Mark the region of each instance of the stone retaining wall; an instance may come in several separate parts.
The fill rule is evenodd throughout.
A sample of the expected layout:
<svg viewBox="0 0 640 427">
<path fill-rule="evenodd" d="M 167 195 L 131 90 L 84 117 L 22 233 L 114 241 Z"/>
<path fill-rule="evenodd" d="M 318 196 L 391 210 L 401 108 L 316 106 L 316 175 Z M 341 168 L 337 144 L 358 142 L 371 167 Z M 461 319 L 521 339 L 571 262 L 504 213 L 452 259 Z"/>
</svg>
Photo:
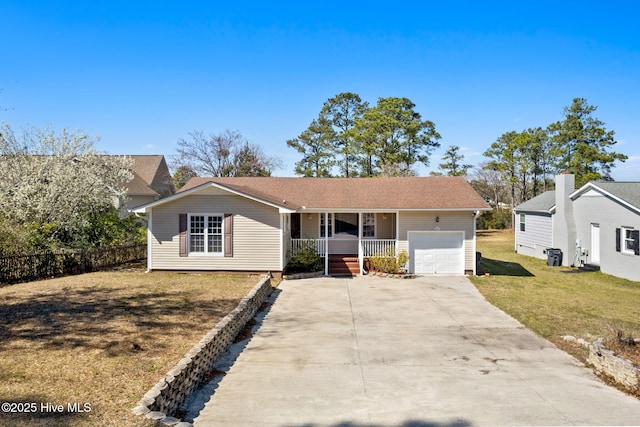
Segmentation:
<svg viewBox="0 0 640 427">
<path fill-rule="evenodd" d="M 602 340 L 597 340 L 589 346 L 589 351 L 588 362 L 592 364 L 597 372 L 604 373 L 612 377 L 619 383 L 633 390 L 640 390 L 640 369 L 629 361 L 616 355 L 613 351 L 606 349 L 603 345 Z"/>
<path fill-rule="evenodd" d="M 272 291 L 270 276 L 264 276 L 246 297 L 242 299 L 238 306 L 205 335 L 152 389 L 148 391 L 132 411 L 138 415 L 144 415 L 148 418 L 158 420 L 166 425 L 177 425 L 180 421 L 175 416 L 187 397 L 199 386 L 210 372 L 217 358 L 225 351 L 245 325 L 254 315 Z"/>
</svg>

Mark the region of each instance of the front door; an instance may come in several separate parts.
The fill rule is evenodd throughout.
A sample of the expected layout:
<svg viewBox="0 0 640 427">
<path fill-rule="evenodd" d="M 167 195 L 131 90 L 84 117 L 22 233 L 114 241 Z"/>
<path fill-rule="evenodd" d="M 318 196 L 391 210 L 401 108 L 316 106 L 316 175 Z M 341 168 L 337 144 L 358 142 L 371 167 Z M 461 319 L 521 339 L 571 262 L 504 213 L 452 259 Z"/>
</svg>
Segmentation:
<svg viewBox="0 0 640 427">
<path fill-rule="evenodd" d="M 591 262 L 595 264 L 600 264 L 600 229 L 599 224 L 591 223 Z"/>
</svg>

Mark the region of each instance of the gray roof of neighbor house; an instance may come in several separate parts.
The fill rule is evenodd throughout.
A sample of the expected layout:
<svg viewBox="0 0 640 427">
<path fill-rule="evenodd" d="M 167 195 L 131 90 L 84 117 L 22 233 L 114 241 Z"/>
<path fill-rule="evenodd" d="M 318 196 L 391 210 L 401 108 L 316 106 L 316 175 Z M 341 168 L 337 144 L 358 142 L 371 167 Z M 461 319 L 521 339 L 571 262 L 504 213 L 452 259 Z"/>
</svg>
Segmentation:
<svg viewBox="0 0 640 427">
<path fill-rule="evenodd" d="M 640 182 L 595 181 L 591 181 L 575 191 L 570 195 L 571 199 L 575 199 L 588 190 L 593 189 L 607 193 L 607 194 L 640 211 Z M 551 190 L 546 192 L 515 207 L 513 211 L 530 212 L 538 212 L 551 213 L 555 205 L 555 191 Z"/>
<path fill-rule="evenodd" d="M 288 178 L 266 177 L 212 178 L 197 177 L 190 180 L 174 197 L 179 197 L 191 192 L 213 185 L 263 201 L 276 206 L 293 210 L 316 209 L 430 209 L 453 210 L 489 210 L 489 206 L 463 177 L 430 177 L 351 178 Z"/>
<path fill-rule="evenodd" d="M 640 182 L 628 182 L 606 181 L 597 181 L 586 184 L 586 186 L 597 187 L 601 189 L 615 197 L 640 210 Z"/>
<path fill-rule="evenodd" d="M 532 212 L 547 213 L 551 213 L 551 211 L 555 205 L 555 191 L 551 190 L 541 194 L 515 207 L 514 211 Z"/>
</svg>

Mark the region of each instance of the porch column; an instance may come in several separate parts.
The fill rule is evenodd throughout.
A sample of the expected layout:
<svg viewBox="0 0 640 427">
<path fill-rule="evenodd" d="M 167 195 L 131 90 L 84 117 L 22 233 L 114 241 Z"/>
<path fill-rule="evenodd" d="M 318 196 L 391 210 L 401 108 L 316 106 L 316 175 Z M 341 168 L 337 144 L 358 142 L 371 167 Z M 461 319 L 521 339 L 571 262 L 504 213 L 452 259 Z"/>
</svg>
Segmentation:
<svg viewBox="0 0 640 427">
<path fill-rule="evenodd" d="M 324 236 L 325 242 L 325 276 L 329 276 L 329 258 L 328 237 L 328 214 L 326 211 L 324 214 L 324 230 L 325 238 Z"/>
<path fill-rule="evenodd" d="M 399 222 L 400 224 L 399 217 L 400 211 L 396 211 L 395 219 L 396 225 L 395 223 L 396 228 L 396 232 L 395 236 L 396 242 L 395 247 L 396 257 L 398 256 L 399 252 L 399 244 L 400 238 L 399 240 L 400 229 Z"/>
<path fill-rule="evenodd" d="M 362 222 L 362 212 L 358 212 L 358 256 L 360 275 L 363 275 L 363 257 L 362 236 L 362 231 L 363 227 Z"/>
</svg>

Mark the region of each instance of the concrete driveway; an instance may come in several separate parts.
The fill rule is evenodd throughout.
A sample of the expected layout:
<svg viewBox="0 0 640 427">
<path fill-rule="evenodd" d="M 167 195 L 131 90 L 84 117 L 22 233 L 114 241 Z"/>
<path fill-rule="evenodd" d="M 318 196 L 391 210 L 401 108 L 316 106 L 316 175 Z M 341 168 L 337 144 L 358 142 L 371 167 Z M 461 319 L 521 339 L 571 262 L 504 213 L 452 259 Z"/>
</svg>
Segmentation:
<svg viewBox="0 0 640 427">
<path fill-rule="evenodd" d="M 194 422 L 194 426 L 413 426 L 530 425 L 640 425 L 640 401 L 605 385 L 576 360 L 526 329 L 516 321 L 488 303 L 465 277 L 425 277 L 408 280 L 387 279 L 367 276 L 352 279 L 324 278 L 282 282 L 272 306 L 257 331 L 237 358 Z"/>
</svg>

